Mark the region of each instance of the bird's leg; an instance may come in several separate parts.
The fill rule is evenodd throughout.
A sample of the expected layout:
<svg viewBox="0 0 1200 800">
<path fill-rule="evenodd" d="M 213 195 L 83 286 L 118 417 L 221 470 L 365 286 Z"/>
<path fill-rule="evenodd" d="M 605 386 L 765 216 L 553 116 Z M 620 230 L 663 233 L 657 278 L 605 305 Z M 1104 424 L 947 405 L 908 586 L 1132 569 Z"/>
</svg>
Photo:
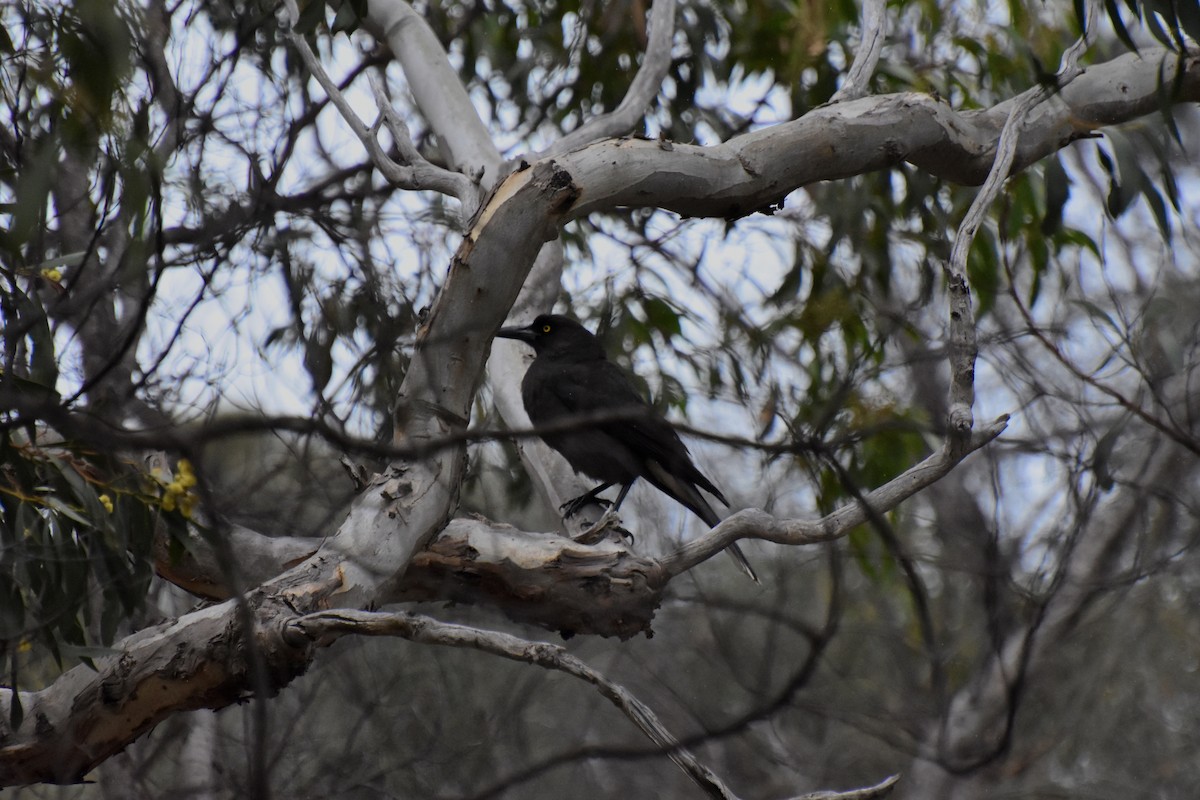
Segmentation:
<svg viewBox="0 0 1200 800">
<path fill-rule="evenodd" d="M 616 499 L 613 503 L 611 509 L 615 513 L 620 507 L 631 488 L 633 484 L 633 481 L 630 482 L 623 484 L 621 490 L 620 490 Z"/>
<path fill-rule="evenodd" d="M 598 486 L 586 493 L 562 504 L 559 509 L 563 514 L 563 519 L 568 519 L 576 514 L 584 508 L 588 504 L 593 502 L 603 506 L 607 506 L 611 503 L 603 498 L 597 497 L 600 493 L 611 487 L 614 484 L 610 482 Z"/>
<path fill-rule="evenodd" d="M 609 504 L 606 500 L 604 503 L 610 506 L 605 512 L 602 517 L 576 537 L 574 541 L 586 544 L 594 544 L 600 540 L 608 529 L 612 529 L 624 538 L 628 538 L 631 544 L 634 539 L 633 534 L 619 526 L 619 517 L 616 512 L 631 488 L 632 482 L 623 484 L 615 502 Z M 613 484 L 606 484 L 591 492 L 594 494 L 607 488 Z M 591 498 L 598 501 L 602 498 Z"/>
</svg>

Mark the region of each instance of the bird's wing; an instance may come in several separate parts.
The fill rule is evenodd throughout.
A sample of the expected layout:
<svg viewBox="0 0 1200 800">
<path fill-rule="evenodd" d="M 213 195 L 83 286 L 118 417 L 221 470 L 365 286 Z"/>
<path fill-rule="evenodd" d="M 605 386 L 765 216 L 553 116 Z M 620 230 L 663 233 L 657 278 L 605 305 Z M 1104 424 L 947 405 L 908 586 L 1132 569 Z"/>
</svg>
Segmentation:
<svg viewBox="0 0 1200 800">
<path fill-rule="evenodd" d="M 728 506 L 727 501 L 714 484 L 696 468 L 686 447 L 671 424 L 648 404 L 617 365 L 607 360 L 575 365 L 565 365 L 559 379 L 552 383 L 556 397 L 570 413 L 583 414 L 628 410 L 634 411 L 636 416 L 599 423 L 595 426 L 631 450 L 642 461 L 644 474 L 650 477 L 645 465 L 652 463 L 662 466 L 675 477 L 700 487 Z M 678 493 L 659 487 L 681 500 Z"/>
</svg>

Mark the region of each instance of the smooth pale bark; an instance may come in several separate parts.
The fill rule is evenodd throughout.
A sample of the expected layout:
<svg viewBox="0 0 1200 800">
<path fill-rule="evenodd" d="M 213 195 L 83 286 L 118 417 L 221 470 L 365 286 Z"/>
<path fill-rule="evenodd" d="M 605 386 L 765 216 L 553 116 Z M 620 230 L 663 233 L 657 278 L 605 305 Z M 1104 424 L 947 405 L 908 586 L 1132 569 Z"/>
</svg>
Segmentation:
<svg viewBox="0 0 1200 800">
<path fill-rule="evenodd" d="M 870 97 L 819 107 L 799 119 L 767 127 L 710 147 L 639 139 L 605 140 L 557 159 L 581 190 L 571 217 L 619 206 L 658 207 L 684 215 L 734 219 L 758 211 L 768 213 L 797 188 L 819 181 L 835 180 L 894 166 L 905 161 L 951 182 L 974 185 L 987 178 L 1011 103 L 1007 101 L 987 110 L 959 112 L 929 95 L 908 93 Z M 1163 96 L 1160 84 L 1179 87 L 1171 102 L 1200 101 L 1200 56 L 1180 57 L 1163 49 L 1124 56 L 1088 69 L 1063 90 L 1032 111 L 1019 138 L 1013 165 L 1014 173 L 1106 125 L 1127 121 L 1159 110 Z"/>
<path fill-rule="evenodd" d="M 116 645 L 122 654 L 96 660 L 96 671 L 77 666 L 41 692 L 21 693 L 22 722 L 12 731 L 12 690 L 0 690 L 0 786 L 37 782 L 74 782 L 171 713 L 203 707 L 219 709 L 251 693 L 269 696 L 305 669 L 313 656 L 312 647 L 295 648 L 280 636 L 288 618 L 332 607 L 368 607 L 399 583 L 414 553 L 424 548 L 448 521 L 456 502 L 466 451 L 460 443 L 419 461 L 393 463 L 358 495 L 345 522 L 313 557 L 253 590 L 243 601 L 229 601 L 140 633 Z M 464 426 L 471 398 L 478 387 L 490 340 L 516 296 L 543 242 L 555 235 L 562 213 L 576 198 L 575 186 L 550 164 L 519 173 L 461 245 L 438 299 L 419 333 L 415 357 L 402 385 L 397 440 L 418 443 L 434 440 Z"/>
</svg>

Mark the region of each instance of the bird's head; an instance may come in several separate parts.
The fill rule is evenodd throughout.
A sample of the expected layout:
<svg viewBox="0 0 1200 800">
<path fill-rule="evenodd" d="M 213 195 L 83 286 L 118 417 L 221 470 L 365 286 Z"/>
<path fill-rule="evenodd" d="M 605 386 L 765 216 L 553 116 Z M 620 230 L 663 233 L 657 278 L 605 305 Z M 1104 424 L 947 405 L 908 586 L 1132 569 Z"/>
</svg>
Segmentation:
<svg viewBox="0 0 1200 800">
<path fill-rule="evenodd" d="M 502 328 L 496 333 L 497 337 L 519 340 L 531 345 L 538 356 L 579 360 L 584 360 L 604 357 L 604 351 L 598 339 L 578 322 L 566 316 L 553 314 L 544 314 L 538 316 L 530 325 L 523 327 Z"/>
</svg>

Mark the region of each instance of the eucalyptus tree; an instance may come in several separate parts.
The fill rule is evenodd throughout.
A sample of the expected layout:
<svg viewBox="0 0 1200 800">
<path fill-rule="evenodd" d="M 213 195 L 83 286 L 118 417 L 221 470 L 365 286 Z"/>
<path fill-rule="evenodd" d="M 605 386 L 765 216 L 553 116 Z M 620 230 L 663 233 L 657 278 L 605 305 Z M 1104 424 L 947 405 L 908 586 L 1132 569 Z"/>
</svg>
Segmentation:
<svg viewBox="0 0 1200 800">
<path fill-rule="evenodd" d="M 0 379 L 1 608 L 0 783 L 75 783 L 94 773 L 114 793 L 199 785 L 205 792 L 466 795 L 642 792 L 651 780 L 657 796 L 773 796 L 841 786 L 851 796 L 949 797 L 1143 780 L 1147 769 L 1123 769 L 1096 700 L 1131 715 L 1134 687 L 1158 687 L 1146 741 L 1176 725 L 1188 667 L 1163 656 L 1135 666 L 1107 655 L 1120 642 L 1167 654 L 1173 631 L 1190 631 L 1197 470 L 1194 151 L 1200 21 L 1193 9 L 1159 4 L 713 3 L 405 3 L 400 0 L 146 4 L 81 2 L 6 5 L 3 14 L 3 374 Z M 491 340 L 505 320 L 523 324 L 557 306 L 598 327 L 616 357 L 637 368 L 740 510 L 703 532 L 648 497 L 619 523 L 593 512 L 561 523 L 555 509 L 588 487 L 532 430 L 520 405 L 521 349 Z M 743 585 L 708 559 L 736 540 L 751 551 L 766 588 Z M 1195 767 L 1173 749 L 1153 755 L 1162 787 L 1194 785 Z M 192 716 L 253 698 L 245 728 Z M 167 584 L 206 601 L 185 612 Z"/>
</svg>

